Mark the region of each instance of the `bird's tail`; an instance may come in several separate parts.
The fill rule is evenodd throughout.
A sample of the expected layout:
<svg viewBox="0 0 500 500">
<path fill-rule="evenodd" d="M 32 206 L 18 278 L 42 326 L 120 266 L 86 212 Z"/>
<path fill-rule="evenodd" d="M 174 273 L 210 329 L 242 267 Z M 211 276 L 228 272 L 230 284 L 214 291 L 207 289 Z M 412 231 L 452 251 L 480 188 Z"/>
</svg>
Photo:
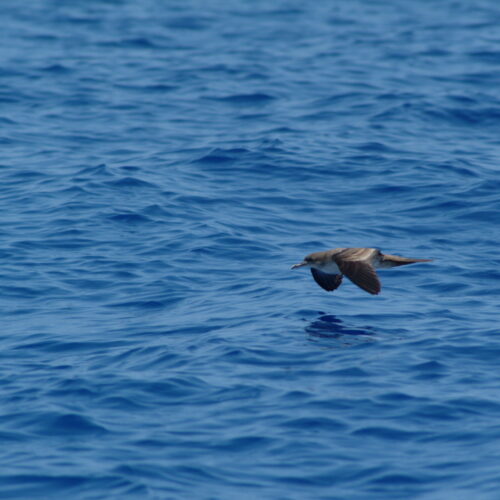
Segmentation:
<svg viewBox="0 0 500 500">
<path fill-rule="evenodd" d="M 430 262 L 434 259 L 415 259 L 386 254 L 382 254 L 380 258 L 380 267 L 384 268 L 388 268 L 415 263 L 424 262 Z"/>
</svg>

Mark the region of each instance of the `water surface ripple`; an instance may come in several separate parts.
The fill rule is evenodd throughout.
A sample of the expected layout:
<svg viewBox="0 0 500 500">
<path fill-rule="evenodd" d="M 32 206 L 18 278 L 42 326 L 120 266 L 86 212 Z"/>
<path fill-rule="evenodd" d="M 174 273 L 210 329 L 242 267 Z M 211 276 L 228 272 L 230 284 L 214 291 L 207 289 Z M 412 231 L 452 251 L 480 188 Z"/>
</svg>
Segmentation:
<svg viewBox="0 0 500 500">
<path fill-rule="evenodd" d="M 289 500 L 444 499 L 498 499 L 500 453 L 499 218 L 500 190 L 500 96 L 499 7 L 496 1 L 352 2 L 230 1 L 35 0 L 29 4 L 4 0 L 0 55 L 1 188 L 0 353 L 0 490 L 2 499 L 285 499 Z M 435 262 L 381 272 L 383 294 L 373 298 L 347 281 L 332 295 L 318 288 L 306 271 L 288 269 L 309 252 L 338 246 L 371 246 L 410 257 L 435 258 Z"/>
</svg>

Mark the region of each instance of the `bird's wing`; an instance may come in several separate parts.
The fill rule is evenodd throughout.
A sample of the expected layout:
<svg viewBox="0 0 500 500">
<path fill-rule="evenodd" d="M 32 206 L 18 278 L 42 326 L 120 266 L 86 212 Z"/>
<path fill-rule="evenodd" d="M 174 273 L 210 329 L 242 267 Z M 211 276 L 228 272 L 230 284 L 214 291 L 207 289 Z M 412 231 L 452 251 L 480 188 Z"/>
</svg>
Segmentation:
<svg viewBox="0 0 500 500">
<path fill-rule="evenodd" d="M 376 256 L 380 256 L 382 255 L 379 249 L 375 248 L 346 248 L 341 251 L 335 254 L 334 257 L 336 259 L 342 259 L 348 261 L 366 261 L 371 263 Z"/>
<path fill-rule="evenodd" d="M 317 284 L 327 291 L 332 291 L 339 287 L 342 281 L 342 274 L 333 274 L 325 273 L 321 271 L 311 267 L 311 273 L 313 277 Z"/>
<path fill-rule="evenodd" d="M 364 290 L 372 294 L 378 294 L 381 289 L 381 285 L 377 275 L 371 263 L 374 253 L 378 251 L 374 249 L 352 249 L 357 250 L 350 254 L 347 252 L 343 252 L 336 257 L 335 260 L 341 272 L 347 276 L 351 281 Z"/>
</svg>

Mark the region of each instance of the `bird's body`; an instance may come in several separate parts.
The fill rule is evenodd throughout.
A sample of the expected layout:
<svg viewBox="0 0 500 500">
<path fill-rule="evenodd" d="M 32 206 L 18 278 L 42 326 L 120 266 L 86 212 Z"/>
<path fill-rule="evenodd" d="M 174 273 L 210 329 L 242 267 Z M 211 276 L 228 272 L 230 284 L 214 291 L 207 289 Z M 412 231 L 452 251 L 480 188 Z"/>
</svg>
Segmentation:
<svg viewBox="0 0 500 500">
<path fill-rule="evenodd" d="M 386 254 L 375 248 L 338 248 L 330 250 L 308 254 L 301 263 L 294 265 L 292 269 L 305 266 L 310 267 L 313 278 L 321 287 L 328 291 L 333 291 L 341 284 L 343 275 L 347 276 L 351 281 L 364 290 L 372 294 L 379 294 L 381 287 L 375 268 L 388 268 L 420 262 L 428 262 L 432 259 L 413 259 Z"/>
</svg>

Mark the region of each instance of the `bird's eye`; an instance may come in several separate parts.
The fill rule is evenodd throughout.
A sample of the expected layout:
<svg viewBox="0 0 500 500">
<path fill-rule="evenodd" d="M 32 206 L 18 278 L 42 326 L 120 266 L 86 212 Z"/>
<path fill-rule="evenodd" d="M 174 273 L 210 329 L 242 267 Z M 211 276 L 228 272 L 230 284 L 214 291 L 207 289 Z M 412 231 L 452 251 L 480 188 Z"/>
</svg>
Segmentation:
<svg viewBox="0 0 500 500">
<path fill-rule="evenodd" d="M 310 262 L 311 260 L 311 258 L 309 257 L 305 257 L 305 259 L 303 259 L 307 262 Z"/>
</svg>

